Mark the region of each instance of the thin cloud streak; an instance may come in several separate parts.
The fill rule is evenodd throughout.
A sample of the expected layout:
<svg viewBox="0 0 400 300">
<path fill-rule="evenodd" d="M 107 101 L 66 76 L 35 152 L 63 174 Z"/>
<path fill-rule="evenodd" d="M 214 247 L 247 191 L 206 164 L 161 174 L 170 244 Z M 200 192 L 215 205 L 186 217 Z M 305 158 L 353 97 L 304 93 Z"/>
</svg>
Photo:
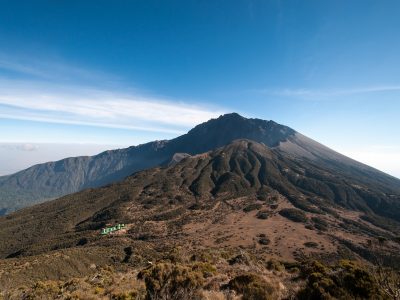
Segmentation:
<svg viewBox="0 0 400 300">
<path fill-rule="evenodd" d="M 41 77 L 48 77 L 48 75 L 47 74 L 36 69 L 17 62 L 12 62 L 5 60 L 0 57 L 0 69 L 24 74 L 27 75 L 31 75 Z"/>
<path fill-rule="evenodd" d="M 76 121 L 72 120 L 60 119 L 52 118 L 44 116 L 45 117 L 37 116 L 23 116 L 8 114 L 4 114 L 0 113 L 0 118 L 4 119 L 8 119 L 26 121 L 32 121 L 37 122 L 58 124 L 71 125 L 76 125 L 96 127 L 116 129 L 122 129 L 143 131 L 163 133 L 178 134 L 183 134 L 185 130 L 175 130 L 166 128 L 158 127 L 131 126 L 127 125 L 123 125 L 108 123 L 88 122 L 76 120 Z"/>
<path fill-rule="evenodd" d="M 194 105 L 189 105 L 181 102 L 167 101 L 161 98 L 145 96 L 137 94 L 121 95 L 105 91 L 74 88 L 60 90 L 44 88 L 34 88 L 30 85 L 23 85 L 19 82 L 10 85 L 10 81 L 5 84 L 0 81 L 0 117 L 4 118 L 45 122 L 66 124 L 85 125 L 112 128 L 118 128 L 178 134 L 197 124 L 224 113 L 221 109 L 215 110 Z"/>
<path fill-rule="evenodd" d="M 279 96 L 292 97 L 328 97 L 348 95 L 361 94 L 370 93 L 385 92 L 389 92 L 393 91 L 395 92 L 400 91 L 400 85 L 379 85 L 375 86 L 363 87 L 336 89 L 308 89 L 304 88 L 296 89 L 257 89 L 252 91 L 257 93 L 264 94 Z"/>
<path fill-rule="evenodd" d="M 60 60 L 48 59 L 42 60 L 38 58 L 18 55 L 10 55 L 0 52 L 0 118 L 54 123 L 92 126 L 167 133 L 180 134 L 197 124 L 224 113 L 222 109 L 188 104 L 174 99 L 170 100 L 157 96 L 149 96 L 132 89 L 128 93 L 115 92 L 125 88 L 115 88 L 115 81 L 120 81 L 114 76 L 93 70 L 85 69 L 64 63 Z M 16 80 L 2 76 L 2 71 L 10 71 L 18 75 Z M 92 88 L 98 86 L 100 81 L 103 88 Z M 111 83 L 111 88 L 104 87 Z"/>
<path fill-rule="evenodd" d="M 108 74 L 98 70 L 88 70 L 63 61 L 59 59 L 46 59 L 34 56 L 10 55 L 0 52 L 0 71 L 10 71 L 19 75 L 31 78 L 37 78 L 51 81 L 55 81 L 59 80 L 64 81 L 90 81 L 90 82 L 102 80 L 102 82 L 113 81 L 117 81 L 120 79 L 114 75 Z"/>
</svg>

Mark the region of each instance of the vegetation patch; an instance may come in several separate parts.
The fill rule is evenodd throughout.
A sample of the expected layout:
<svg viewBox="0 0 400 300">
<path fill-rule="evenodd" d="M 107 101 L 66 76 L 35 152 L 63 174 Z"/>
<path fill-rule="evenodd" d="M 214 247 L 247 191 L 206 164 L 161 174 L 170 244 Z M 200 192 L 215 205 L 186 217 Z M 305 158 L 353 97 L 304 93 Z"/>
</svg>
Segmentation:
<svg viewBox="0 0 400 300">
<path fill-rule="evenodd" d="M 268 211 L 264 210 L 260 211 L 259 211 L 256 216 L 259 219 L 268 219 L 270 215 L 270 213 Z"/>
<path fill-rule="evenodd" d="M 77 246 L 83 246 L 87 244 L 88 243 L 88 239 L 86 237 L 82 237 L 84 238 L 79 239 L 77 243 Z"/>
<path fill-rule="evenodd" d="M 370 223 L 378 227 L 394 232 L 398 231 L 400 228 L 400 227 L 399 223 L 387 218 L 385 218 L 375 215 L 370 215 L 367 214 L 360 216 L 361 219 Z"/>
<path fill-rule="evenodd" d="M 315 228 L 322 231 L 326 231 L 328 229 L 329 225 L 327 221 L 319 217 L 312 217 L 311 219 L 313 223 Z"/>
<path fill-rule="evenodd" d="M 251 263 L 251 259 L 249 255 L 245 253 L 242 253 L 228 260 L 228 263 L 231 265 L 239 264 L 250 265 Z"/>
<path fill-rule="evenodd" d="M 187 208 L 190 210 L 201 210 L 202 208 L 202 207 L 199 203 L 195 203 L 191 205 Z"/>
<path fill-rule="evenodd" d="M 146 300 L 157 299 L 198 299 L 200 289 L 204 283 L 203 273 L 199 270 L 193 270 L 193 268 L 179 264 L 165 263 L 159 263 L 138 273 L 138 278 L 145 280 L 146 290 Z"/>
<path fill-rule="evenodd" d="M 368 272 L 369 271 L 357 263 L 350 261 L 342 261 L 338 264 L 333 266 L 327 266 L 319 262 L 315 261 L 313 263 L 302 265 L 301 276 L 307 280 L 306 286 L 297 294 L 298 299 L 386 299 L 380 289 L 372 274 Z"/>
<path fill-rule="evenodd" d="M 275 259 L 270 259 L 266 264 L 267 269 L 273 271 L 283 272 L 285 270 L 285 266 L 282 263 Z"/>
<path fill-rule="evenodd" d="M 173 210 L 162 213 L 154 216 L 153 219 L 155 221 L 165 221 L 169 220 L 174 219 L 184 214 L 185 210 L 184 208 L 180 208 Z"/>
<path fill-rule="evenodd" d="M 318 243 L 314 242 L 308 242 L 304 243 L 304 247 L 305 246 L 308 248 L 314 248 L 314 249 L 318 248 Z"/>
<path fill-rule="evenodd" d="M 226 287 L 242 295 L 242 300 L 254 300 L 252 299 L 264 300 L 275 299 L 274 295 L 275 295 L 276 291 L 274 287 L 263 279 L 261 276 L 254 274 L 244 274 L 236 277 L 229 281 Z"/>
<path fill-rule="evenodd" d="M 305 225 L 305 228 L 310 230 L 314 230 L 315 229 L 313 225 L 309 224 Z"/>
<path fill-rule="evenodd" d="M 262 204 L 257 203 L 253 203 L 248 205 L 242 210 L 245 212 L 252 212 L 250 211 L 258 210 L 262 208 Z"/>
<path fill-rule="evenodd" d="M 279 211 L 279 214 L 284 217 L 294 222 L 305 223 L 309 220 L 308 219 L 305 213 L 302 211 L 298 209 L 292 208 L 286 208 L 288 209 L 283 209 Z"/>
<path fill-rule="evenodd" d="M 270 239 L 269 239 L 266 237 L 261 237 L 260 239 L 259 237 L 258 243 L 262 245 L 269 245 L 270 243 Z"/>
</svg>

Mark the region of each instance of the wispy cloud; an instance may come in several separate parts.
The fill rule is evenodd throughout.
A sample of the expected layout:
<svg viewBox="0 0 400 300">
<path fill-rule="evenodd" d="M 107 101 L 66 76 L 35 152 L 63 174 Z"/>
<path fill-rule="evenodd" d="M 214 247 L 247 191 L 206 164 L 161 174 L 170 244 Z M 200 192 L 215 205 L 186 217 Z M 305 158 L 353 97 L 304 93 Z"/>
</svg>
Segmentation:
<svg viewBox="0 0 400 300">
<path fill-rule="evenodd" d="M 224 113 L 224 109 L 190 104 L 179 99 L 170 99 L 160 96 L 155 96 L 129 88 L 129 92 L 117 92 L 115 91 L 127 90 L 123 82 L 113 75 L 68 64 L 59 59 L 41 59 L 36 57 L 20 55 L 8 55 L 0 52 L 0 118 L 68 124 L 85 125 L 113 128 L 119 128 L 178 134 L 197 124 Z M 10 71 L 16 76 L 8 76 Z"/>
<path fill-rule="evenodd" d="M 6 59 L 0 55 L 0 70 L 4 70 L 30 75 L 42 77 L 47 77 L 47 74 L 41 71 L 36 68 L 33 68 L 25 65 L 19 62 L 13 62 Z"/>
<path fill-rule="evenodd" d="M 196 105 L 191 105 L 181 101 L 167 100 L 161 97 L 146 96 L 138 93 L 120 94 L 110 91 L 73 87 L 68 88 L 44 85 L 21 81 L 0 81 L 0 117 L 14 119 L 38 121 L 56 123 L 86 125 L 103 127 L 133 129 L 159 132 L 180 133 L 193 126 L 223 113 L 223 109 L 214 109 Z"/>
<path fill-rule="evenodd" d="M 20 76 L 45 80 L 54 82 L 55 81 L 66 81 L 70 82 L 75 81 L 96 81 L 100 80 L 105 81 L 116 81 L 120 79 L 117 76 L 106 73 L 99 70 L 89 70 L 73 64 L 66 62 L 59 58 L 52 58 L 52 59 L 29 55 L 11 55 L 1 52 L 0 53 L 0 74 L 5 72 L 5 71 L 14 73 Z"/>
<path fill-rule="evenodd" d="M 291 97 L 309 97 L 313 98 L 320 97 L 330 97 L 348 95 L 361 94 L 383 92 L 400 91 L 400 85 L 377 85 L 375 86 L 371 86 L 348 88 L 320 89 L 313 89 L 303 88 L 293 89 L 289 88 L 277 89 L 257 89 L 251 91 L 258 93 L 271 95 Z"/>
</svg>

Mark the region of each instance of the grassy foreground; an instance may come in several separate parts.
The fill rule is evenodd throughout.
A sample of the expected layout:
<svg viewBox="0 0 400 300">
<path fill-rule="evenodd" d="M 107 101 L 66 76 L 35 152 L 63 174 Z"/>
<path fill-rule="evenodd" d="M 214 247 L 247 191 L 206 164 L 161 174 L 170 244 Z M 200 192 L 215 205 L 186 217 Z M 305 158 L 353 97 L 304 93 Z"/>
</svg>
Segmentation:
<svg viewBox="0 0 400 300">
<path fill-rule="evenodd" d="M 240 249 L 219 251 L 220 250 L 207 250 L 190 253 L 179 247 L 172 249 L 152 262 L 136 255 L 132 249 L 126 249 L 126 255 L 119 265 L 97 266 L 92 263 L 90 275 L 63 280 L 41 280 L 28 285 L 13 286 L 0 293 L 0 299 L 142 299 L 147 300 L 154 299 L 241 299 L 245 300 L 282 299 L 400 299 L 400 278 L 398 272 L 365 264 L 359 261 L 341 260 L 329 263 L 312 260 L 305 260 L 301 262 L 285 262 L 274 260 L 262 260 Z"/>
</svg>

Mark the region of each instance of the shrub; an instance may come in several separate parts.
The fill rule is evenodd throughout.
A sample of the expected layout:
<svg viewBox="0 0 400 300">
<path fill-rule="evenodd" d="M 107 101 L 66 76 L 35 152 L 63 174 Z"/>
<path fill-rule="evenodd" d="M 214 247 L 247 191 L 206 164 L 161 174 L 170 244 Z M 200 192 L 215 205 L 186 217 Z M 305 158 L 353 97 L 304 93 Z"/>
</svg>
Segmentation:
<svg viewBox="0 0 400 300">
<path fill-rule="evenodd" d="M 318 248 L 318 243 L 314 242 L 308 242 L 304 243 L 304 247 L 305 246 L 309 248 Z"/>
<path fill-rule="evenodd" d="M 275 291 L 274 287 L 267 282 L 261 277 L 255 274 L 245 274 L 236 277 L 230 281 L 227 285 L 228 288 L 238 293 L 243 295 L 242 298 L 244 300 L 264 300 L 275 299 L 274 295 Z"/>
<path fill-rule="evenodd" d="M 378 242 L 381 246 L 382 245 L 388 240 L 384 237 L 380 236 L 379 238 L 378 236 Z"/>
<path fill-rule="evenodd" d="M 186 255 L 190 256 L 188 263 L 189 262 L 195 263 L 197 262 L 201 262 L 213 264 L 217 263 L 220 259 L 221 258 L 227 259 L 226 255 L 228 255 L 228 259 L 230 257 L 229 256 L 227 252 L 219 249 L 218 250 L 208 249 L 197 250 L 196 252 L 190 255 L 191 251 Z"/>
<path fill-rule="evenodd" d="M 265 188 L 261 188 L 257 193 L 257 199 L 263 201 L 267 201 L 269 199 L 270 195 L 269 190 Z"/>
<path fill-rule="evenodd" d="M 130 259 L 133 253 L 133 251 L 132 247 L 128 246 L 130 247 L 125 247 L 124 250 L 125 256 L 122 262 L 125 263 L 129 262 Z"/>
<path fill-rule="evenodd" d="M 306 223 L 308 219 L 305 213 L 302 211 L 298 209 L 290 208 L 286 208 L 288 209 L 283 209 L 279 211 L 279 214 L 284 217 L 290 220 L 295 222 Z"/>
<path fill-rule="evenodd" d="M 326 231 L 327 230 L 329 225 L 327 221 L 321 218 L 317 217 L 312 217 L 311 220 L 313 221 L 314 225 L 315 228 L 322 231 Z"/>
<path fill-rule="evenodd" d="M 300 269 L 296 267 L 294 267 L 289 269 L 288 268 L 288 272 L 291 274 L 295 274 L 301 271 L 300 270 Z"/>
<path fill-rule="evenodd" d="M 168 252 L 167 251 L 163 257 L 163 259 L 172 263 L 186 263 L 189 259 L 188 254 L 186 251 L 186 249 L 179 246 L 177 247 L 175 247 L 171 248 Z"/>
<path fill-rule="evenodd" d="M 81 238 L 77 243 L 77 246 L 82 246 L 87 244 L 88 243 L 88 239 L 84 237 L 85 238 Z"/>
<path fill-rule="evenodd" d="M 268 270 L 275 271 L 283 272 L 285 270 L 285 266 L 281 263 L 275 259 L 271 259 L 267 262 L 266 266 Z"/>
<path fill-rule="evenodd" d="M 136 300 L 141 299 L 140 296 L 140 294 L 136 291 L 129 291 L 131 292 L 127 292 L 115 293 L 111 294 L 110 298 L 113 300 Z"/>
<path fill-rule="evenodd" d="M 105 288 L 98 286 L 96 286 L 94 290 L 94 294 L 99 295 L 103 295 L 105 290 Z"/>
<path fill-rule="evenodd" d="M 195 299 L 195 298 L 204 282 L 202 271 L 194 270 L 190 267 L 179 264 L 165 263 L 160 263 L 141 271 L 138 275 L 138 279 L 144 279 L 146 287 L 146 300 L 155 299 Z"/>
<path fill-rule="evenodd" d="M 307 284 L 297 295 L 298 299 L 385 299 L 372 275 L 356 263 L 349 261 L 341 261 L 338 265 L 332 266 L 327 266 L 315 261 L 310 264 L 302 265 L 302 274 L 307 280 Z"/>
<path fill-rule="evenodd" d="M 363 269 L 362 267 L 355 263 L 347 260 L 344 260 L 339 263 L 339 270 L 341 278 L 345 288 L 350 291 L 352 295 L 367 299 L 372 298 L 376 299 L 379 294 L 378 287 L 372 275 L 368 271 Z"/>
<path fill-rule="evenodd" d="M 243 253 L 240 254 L 234 257 L 229 259 L 228 262 L 230 265 L 241 264 L 246 265 L 250 265 L 252 262 L 251 258 L 248 254 L 243 252 Z"/>
<path fill-rule="evenodd" d="M 199 203 L 195 203 L 191 205 L 187 208 L 190 210 L 201 210 L 202 208 L 202 207 Z"/>
<path fill-rule="evenodd" d="M 378 285 L 385 295 L 392 299 L 399 299 L 400 295 L 400 271 L 383 267 L 379 265 L 372 269 L 373 275 Z"/>
<path fill-rule="evenodd" d="M 261 209 L 262 205 L 258 203 L 253 203 L 248 205 L 242 210 L 245 212 L 250 212 L 252 211 Z"/>
<path fill-rule="evenodd" d="M 258 219 L 268 219 L 269 217 L 269 212 L 267 211 L 259 211 L 256 216 L 257 216 Z"/>
<path fill-rule="evenodd" d="M 34 284 L 30 289 L 24 292 L 24 299 L 54 299 L 58 296 L 61 291 L 61 290 L 60 286 L 58 282 L 49 280 L 50 281 L 39 281 Z"/>
<path fill-rule="evenodd" d="M 259 244 L 264 245 L 268 245 L 270 244 L 270 240 L 269 239 L 265 237 L 262 237 L 258 240 Z"/>
<path fill-rule="evenodd" d="M 393 240 L 395 242 L 400 244 L 400 236 L 396 236 L 398 237 L 394 237 Z"/>
<path fill-rule="evenodd" d="M 166 221 L 171 220 L 183 215 L 185 213 L 185 209 L 183 208 L 178 208 L 176 209 L 161 213 L 157 215 L 153 216 L 153 220 L 156 221 Z"/>
<path fill-rule="evenodd" d="M 207 262 L 197 262 L 192 265 L 192 270 L 201 272 L 204 277 L 209 277 L 217 272 L 216 267 L 213 265 Z"/>
</svg>

